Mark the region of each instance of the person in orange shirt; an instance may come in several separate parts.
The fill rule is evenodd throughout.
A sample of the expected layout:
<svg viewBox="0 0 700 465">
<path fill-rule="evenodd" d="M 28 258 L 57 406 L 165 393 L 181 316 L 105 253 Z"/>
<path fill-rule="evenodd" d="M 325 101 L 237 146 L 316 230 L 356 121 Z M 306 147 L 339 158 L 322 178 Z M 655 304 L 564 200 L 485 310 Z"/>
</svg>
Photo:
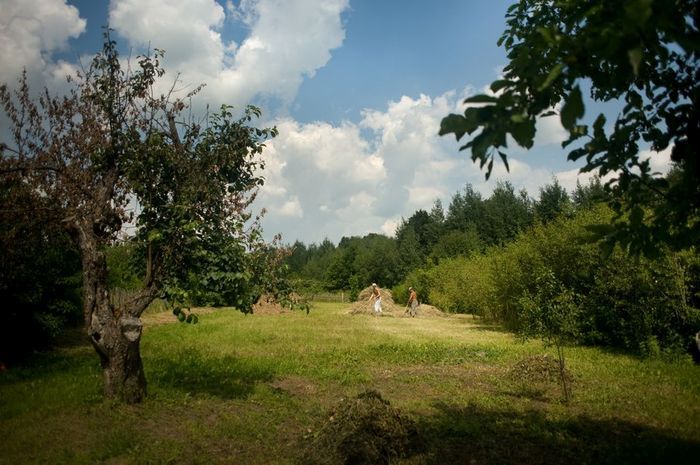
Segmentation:
<svg viewBox="0 0 700 465">
<path fill-rule="evenodd" d="M 411 287 L 409 287 L 409 297 L 405 314 L 407 311 L 413 317 L 417 316 L 416 315 L 419 304 L 415 290 Z"/>
</svg>

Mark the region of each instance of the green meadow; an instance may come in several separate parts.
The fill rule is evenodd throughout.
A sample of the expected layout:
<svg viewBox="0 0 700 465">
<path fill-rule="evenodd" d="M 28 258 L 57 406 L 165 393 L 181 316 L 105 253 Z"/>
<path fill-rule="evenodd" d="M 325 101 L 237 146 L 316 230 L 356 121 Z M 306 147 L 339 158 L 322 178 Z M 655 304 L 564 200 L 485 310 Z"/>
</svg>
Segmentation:
<svg viewBox="0 0 700 465">
<path fill-rule="evenodd" d="M 643 359 L 598 348 L 566 347 L 565 352 L 572 388 L 572 400 L 565 404 L 557 379 L 536 379 L 512 368 L 529 357 L 557 352 L 538 341 L 522 342 L 509 333 L 467 315 L 409 318 L 347 314 L 347 304 L 316 303 L 308 316 L 304 312 L 246 316 L 234 310 L 221 309 L 200 314 L 199 325 L 176 324 L 173 316 L 147 314 L 141 348 L 149 385 L 149 397 L 140 405 L 113 404 L 102 399 L 99 363 L 94 350 L 77 336 L 50 353 L 37 354 L 24 365 L 0 373 L 0 464 L 303 464 L 302 455 L 328 419 L 328 412 L 343 399 L 373 388 L 415 423 L 424 446 L 421 452 L 395 463 L 434 464 L 677 463 L 700 456 L 700 368 L 689 359 Z"/>
</svg>

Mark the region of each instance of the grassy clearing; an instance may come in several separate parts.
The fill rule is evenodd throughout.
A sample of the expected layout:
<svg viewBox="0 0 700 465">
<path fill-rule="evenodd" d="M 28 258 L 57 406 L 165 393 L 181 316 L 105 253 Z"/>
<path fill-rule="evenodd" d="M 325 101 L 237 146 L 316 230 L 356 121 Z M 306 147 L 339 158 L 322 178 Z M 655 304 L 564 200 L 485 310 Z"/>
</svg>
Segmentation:
<svg viewBox="0 0 700 465">
<path fill-rule="evenodd" d="M 300 449 L 326 419 L 325 414 L 338 400 L 372 388 L 415 420 L 428 448 L 402 463 L 671 463 L 700 453 L 700 368 L 687 361 L 642 360 L 593 348 L 566 348 L 566 355 L 573 378 L 573 402 L 561 404 L 559 386 L 553 382 L 523 382 L 513 378 L 509 369 L 522 358 L 548 351 L 538 342 L 519 343 L 508 333 L 467 316 L 413 319 L 346 315 L 344 304 L 318 303 L 308 316 L 302 313 L 245 316 L 235 311 L 220 310 L 202 314 L 199 325 L 161 324 L 159 315 L 148 315 L 141 349 L 149 382 L 149 400 L 138 406 L 115 405 L 101 399 L 98 360 L 90 346 L 77 345 L 34 357 L 27 365 L 0 374 L 0 464 L 34 463 L 87 464 L 239 463 L 243 464 L 298 463 Z"/>
</svg>

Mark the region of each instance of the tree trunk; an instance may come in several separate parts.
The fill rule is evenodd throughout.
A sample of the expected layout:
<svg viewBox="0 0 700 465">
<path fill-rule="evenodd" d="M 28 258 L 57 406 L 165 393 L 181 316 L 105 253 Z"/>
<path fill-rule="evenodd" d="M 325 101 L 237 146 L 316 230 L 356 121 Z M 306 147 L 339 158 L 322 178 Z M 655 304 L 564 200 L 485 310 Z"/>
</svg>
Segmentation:
<svg viewBox="0 0 700 465">
<path fill-rule="evenodd" d="M 571 397 L 568 384 L 566 377 L 565 366 L 565 361 L 564 357 L 563 348 L 558 341 L 556 344 L 558 356 L 560 381 L 561 382 L 564 395 L 564 399 L 567 404 L 570 400 L 570 396 Z"/>
<path fill-rule="evenodd" d="M 106 325 L 99 324 L 91 325 L 88 331 L 92 343 L 100 357 L 103 377 L 103 388 L 104 394 L 107 398 L 116 399 L 130 404 L 140 402 L 145 398 L 147 391 L 147 384 L 140 354 L 140 342 L 142 325 L 139 319 L 126 317 L 115 319 Z"/>
<path fill-rule="evenodd" d="M 138 317 L 143 309 L 140 306 L 144 299 L 139 300 L 139 309 L 126 303 L 120 307 L 114 307 L 110 301 L 107 280 L 107 268 L 105 255 L 97 246 L 97 242 L 91 234 L 85 232 L 85 228 L 76 228 L 76 241 L 80 247 L 83 271 L 83 287 L 85 328 L 92 344 L 100 357 L 103 374 L 103 389 L 106 397 L 129 403 L 137 403 L 145 398 L 147 385 L 140 353 L 140 341 L 142 333 L 142 323 Z"/>
</svg>

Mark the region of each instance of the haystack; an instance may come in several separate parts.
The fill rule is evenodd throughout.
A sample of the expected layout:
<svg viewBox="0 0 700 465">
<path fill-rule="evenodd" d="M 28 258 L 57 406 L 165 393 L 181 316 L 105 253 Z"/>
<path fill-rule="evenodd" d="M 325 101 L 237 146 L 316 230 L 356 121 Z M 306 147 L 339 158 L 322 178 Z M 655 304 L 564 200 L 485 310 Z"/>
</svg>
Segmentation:
<svg viewBox="0 0 700 465">
<path fill-rule="evenodd" d="M 372 293 L 372 287 L 370 286 L 362 290 L 358 295 L 358 299 L 352 306 L 350 310 L 351 314 L 374 314 L 374 300 L 369 300 Z M 382 309 L 382 313 L 388 315 L 398 315 L 404 311 L 404 308 L 397 305 L 394 302 L 391 290 L 380 288 L 380 292 Z"/>
<path fill-rule="evenodd" d="M 262 295 L 258 300 L 252 307 L 252 313 L 255 315 L 277 315 L 288 312 L 291 310 L 282 306 L 273 296 L 269 295 Z"/>
<path fill-rule="evenodd" d="M 380 293 L 382 304 L 382 314 L 390 316 L 402 316 L 406 315 L 406 308 L 405 304 L 397 304 L 394 300 L 391 290 L 380 288 Z M 358 296 L 358 300 L 351 306 L 349 314 L 374 314 L 374 301 L 369 299 L 373 290 L 371 286 L 362 290 Z M 418 316 L 444 316 L 444 313 L 436 307 L 421 303 L 418 309 Z"/>
</svg>

